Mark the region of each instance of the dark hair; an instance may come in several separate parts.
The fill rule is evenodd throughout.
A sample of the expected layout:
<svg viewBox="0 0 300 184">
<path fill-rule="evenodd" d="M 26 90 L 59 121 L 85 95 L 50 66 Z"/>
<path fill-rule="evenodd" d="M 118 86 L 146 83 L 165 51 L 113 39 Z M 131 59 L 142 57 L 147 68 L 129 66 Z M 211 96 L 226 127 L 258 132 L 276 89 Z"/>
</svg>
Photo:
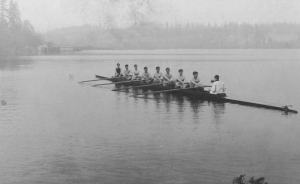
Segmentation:
<svg viewBox="0 0 300 184">
<path fill-rule="evenodd" d="M 170 68 L 166 68 L 166 70 L 170 70 Z"/>
<path fill-rule="evenodd" d="M 215 75 L 214 78 L 218 80 L 219 80 L 219 75 Z"/>
<path fill-rule="evenodd" d="M 125 67 L 129 65 L 127 64 L 126 64 Z"/>
<path fill-rule="evenodd" d="M 177 71 L 182 72 L 183 72 L 183 69 L 180 69 Z"/>
<path fill-rule="evenodd" d="M 199 72 L 195 71 L 194 70 L 193 75 L 198 74 L 198 73 Z"/>
<path fill-rule="evenodd" d="M 137 66 L 137 64 L 133 65 L 136 66 Z"/>
<path fill-rule="evenodd" d="M 144 67 L 144 69 L 149 69 L 146 67 Z"/>
<path fill-rule="evenodd" d="M 117 65 L 120 65 L 118 62 Z"/>
<path fill-rule="evenodd" d="M 156 70 L 161 68 L 158 66 L 157 65 Z"/>
</svg>

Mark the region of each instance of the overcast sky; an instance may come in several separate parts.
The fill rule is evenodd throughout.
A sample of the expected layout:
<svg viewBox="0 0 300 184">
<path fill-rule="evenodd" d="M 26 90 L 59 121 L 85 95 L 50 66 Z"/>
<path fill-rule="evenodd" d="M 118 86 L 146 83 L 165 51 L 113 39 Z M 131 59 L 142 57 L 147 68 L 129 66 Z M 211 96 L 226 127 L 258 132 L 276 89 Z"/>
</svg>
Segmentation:
<svg viewBox="0 0 300 184">
<path fill-rule="evenodd" d="M 75 25 L 92 24 L 110 27 L 124 27 L 132 25 L 136 22 L 147 21 L 178 23 L 194 22 L 218 24 L 226 22 L 237 22 L 260 23 L 287 22 L 300 23 L 300 0 L 16 0 L 19 4 L 23 20 L 27 19 L 33 24 L 37 31 L 43 32 L 48 30 Z"/>
</svg>

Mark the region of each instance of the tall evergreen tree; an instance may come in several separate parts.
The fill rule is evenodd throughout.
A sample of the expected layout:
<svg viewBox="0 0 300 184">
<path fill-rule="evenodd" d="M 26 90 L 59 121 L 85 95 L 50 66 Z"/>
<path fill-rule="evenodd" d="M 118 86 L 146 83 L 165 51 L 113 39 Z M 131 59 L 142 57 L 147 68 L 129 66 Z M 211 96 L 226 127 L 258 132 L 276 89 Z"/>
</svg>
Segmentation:
<svg viewBox="0 0 300 184">
<path fill-rule="evenodd" d="M 12 0 L 11 0 L 9 4 L 8 14 L 8 18 L 9 28 L 12 30 L 10 31 L 16 32 L 20 31 L 22 26 L 21 15 L 19 9 L 18 4 Z"/>
<path fill-rule="evenodd" d="M 0 0 L 0 22 L 6 22 L 7 16 L 7 4 L 6 0 Z"/>
</svg>

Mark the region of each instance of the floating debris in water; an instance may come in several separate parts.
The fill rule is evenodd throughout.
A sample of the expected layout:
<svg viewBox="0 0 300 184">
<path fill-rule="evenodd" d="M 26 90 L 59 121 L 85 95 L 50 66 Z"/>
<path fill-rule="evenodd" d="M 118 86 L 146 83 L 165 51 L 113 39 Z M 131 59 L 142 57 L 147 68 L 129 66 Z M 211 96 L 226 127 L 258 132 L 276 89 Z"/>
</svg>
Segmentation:
<svg viewBox="0 0 300 184">
<path fill-rule="evenodd" d="M 265 178 L 263 177 L 259 177 L 261 178 L 256 179 L 253 177 L 250 178 L 249 181 L 245 181 L 245 176 L 247 175 L 240 175 L 239 177 L 235 177 L 233 180 L 233 184 L 267 184 L 269 183 L 265 182 Z"/>
<path fill-rule="evenodd" d="M 1 101 L 1 105 L 3 105 L 3 106 L 7 104 L 6 101 L 2 100 Z"/>
</svg>

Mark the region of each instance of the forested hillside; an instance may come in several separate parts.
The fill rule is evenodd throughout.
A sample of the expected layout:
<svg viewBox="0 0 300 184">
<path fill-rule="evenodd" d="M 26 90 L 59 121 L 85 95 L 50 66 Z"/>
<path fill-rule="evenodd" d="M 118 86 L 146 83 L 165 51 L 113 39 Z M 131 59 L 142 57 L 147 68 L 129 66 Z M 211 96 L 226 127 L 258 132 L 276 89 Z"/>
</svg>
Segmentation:
<svg viewBox="0 0 300 184">
<path fill-rule="evenodd" d="M 216 25 L 189 24 L 181 25 L 159 25 L 151 23 L 143 23 L 133 27 L 122 29 L 108 29 L 97 26 L 83 25 L 85 26 L 71 27 L 65 28 L 48 32 L 45 36 L 47 40 L 60 45 L 72 45 L 87 48 L 96 49 L 158 49 L 182 49 L 213 48 L 211 49 L 228 48 L 300 48 L 300 25 L 298 24 L 279 23 L 275 24 L 260 24 L 258 25 L 230 23 L 218 26 Z"/>
</svg>

